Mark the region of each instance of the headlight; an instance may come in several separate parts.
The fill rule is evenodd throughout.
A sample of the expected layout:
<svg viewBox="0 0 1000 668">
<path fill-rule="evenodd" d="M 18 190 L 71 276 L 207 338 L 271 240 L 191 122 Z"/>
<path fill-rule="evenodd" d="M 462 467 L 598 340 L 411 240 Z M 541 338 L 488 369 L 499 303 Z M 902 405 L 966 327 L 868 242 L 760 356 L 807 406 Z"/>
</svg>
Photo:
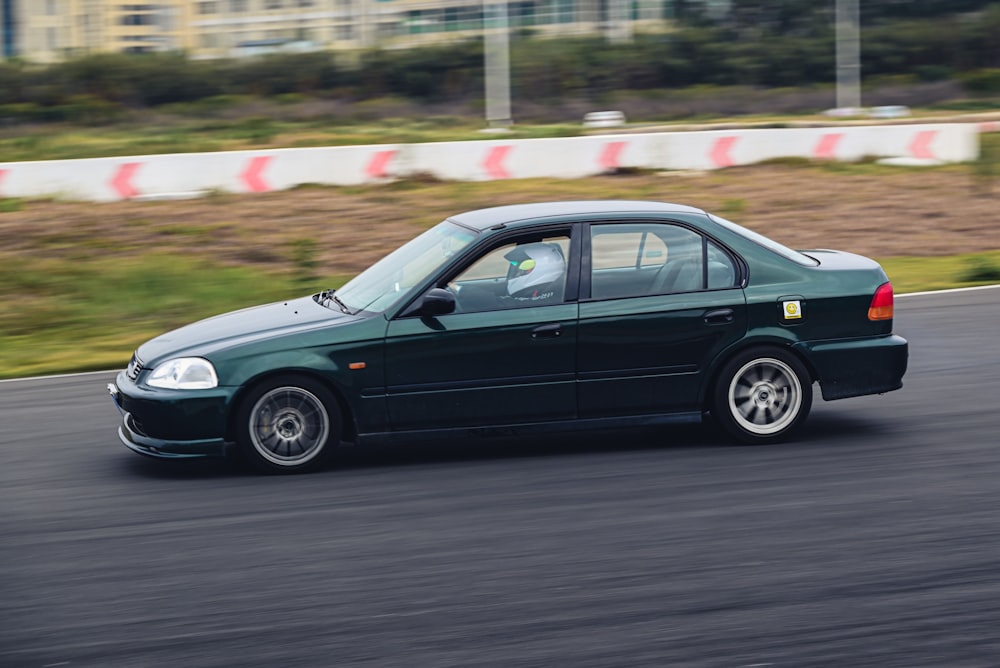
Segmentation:
<svg viewBox="0 0 1000 668">
<path fill-rule="evenodd" d="M 146 381 L 149 386 L 167 389 L 210 389 L 218 386 L 218 379 L 214 368 L 210 362 L 201 358 L 177 358 L 165 362 L 157 366 Z"/>
</svg>

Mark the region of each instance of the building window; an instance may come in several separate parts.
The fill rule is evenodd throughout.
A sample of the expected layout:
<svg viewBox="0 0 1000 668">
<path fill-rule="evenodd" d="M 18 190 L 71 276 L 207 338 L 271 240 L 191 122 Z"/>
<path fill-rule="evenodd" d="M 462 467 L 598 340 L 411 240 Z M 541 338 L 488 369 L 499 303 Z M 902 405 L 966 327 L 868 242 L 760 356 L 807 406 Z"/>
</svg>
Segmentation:
<svg viewBox="0 0 1000 668">
<path fill-rule="evenodd" d="M 127 14 L 122 16 L 120 21 L 121 25 L 153 25 L 153 16 L 146 14 Z"/>
<path fill-rule="evenodd" d="M 339 41 L 347 41 L 353 39 L 353 27 L 350 25 L 340 25 L 336 27 L 335 34 L 335 38 Z"/>
<path fill-rule="evenodd" d="M 515 3 L 510 3 L 509 7 L 510 17 L 510 25 L 520 27 L 536 25 L 536 10 L 534 2 L 517 2 Z"/>
<path fill-rule="evenodd" d="M 248 11 L 248 0 L 229 0 L 229 12 L 244 12 Z"/>
<path fill-rule="evenodd" d="M 558 23 L 570 23 L 574 21 L 575 11 L 575 4 L 574 0 L 557 0 L 557 7 Z"/>
<path fill-rule="evenodd" d="M 395 37 L 399 34 L 399 29 L 397 23 L 385 22 L 380 22 L 377 26 L 377 35 L 379 39 L 387 39 Z"/>
<path fill-rule="evenodd" d="M 198 14 L 214 14 L 218 12 L 218 2 L 215 0 L 210 0 L 208 1 L 203 1 L 198 3 Z"/>
<path fill-rule="evenodd" d="M 282 9 L 282 0 L 265 0 L 264 7 L 265 5 L 265 9 Z"/>
<path fill-rule="evenodd" d="M 439 32 L 446 29 L 445 19 L 446 15 L 444 9 L 426 9 L 424 10 L 415 10 L 407 13 L 408 32 L 413 33 L 420 33 Z"/>
</svg>

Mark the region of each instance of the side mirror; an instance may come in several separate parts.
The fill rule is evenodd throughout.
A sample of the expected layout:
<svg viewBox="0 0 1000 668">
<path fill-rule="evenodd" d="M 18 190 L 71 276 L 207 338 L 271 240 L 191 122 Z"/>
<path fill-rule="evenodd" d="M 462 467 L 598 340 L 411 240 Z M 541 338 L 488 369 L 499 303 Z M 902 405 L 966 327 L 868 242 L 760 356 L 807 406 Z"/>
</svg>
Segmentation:
<svg viewBox="0 0 1000 668">
<path fill-rule="evenodd" d="M 440 288 L 433 288 L 425 294 L 422 300 L 419 312 L 421 316 L 436 316 L 448 314 L 454 312 L 456 308 L 456 300 L 454 294 L 447 290 Z"/>
</svg>

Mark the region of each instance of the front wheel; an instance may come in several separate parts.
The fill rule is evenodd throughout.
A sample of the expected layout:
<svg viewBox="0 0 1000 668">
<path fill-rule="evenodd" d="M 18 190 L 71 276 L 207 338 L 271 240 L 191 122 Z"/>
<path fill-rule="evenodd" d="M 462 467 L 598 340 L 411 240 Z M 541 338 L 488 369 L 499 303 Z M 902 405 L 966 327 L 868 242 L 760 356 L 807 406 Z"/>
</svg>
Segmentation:
<svg viewBox="0 0 1000 668">
<path fill-rule="evenodd" d="M 722 370 L 714 390 L 713 413 L 726 431 L 737 439 L 747 443 L 760 444 L 783 440 L 799 428 L 808 416 L 812 402 L 812 383 L 808 372 L 795 355 L 778 348 L 758 348 L 745 351 L 728 362 Z"/>
<path fill-rule="evenodd" d="M 241 453 L 253 466 L 266 473 L 296 473 L 314 470 L 326 462 L 341 437 L 341 421 L 336 399 L 329 390 L 319 383 L 306 377 L 289 376 L 270 380 L 256 386 L 242 402 L 237 415 L 237 442 Z"/>
</svg>

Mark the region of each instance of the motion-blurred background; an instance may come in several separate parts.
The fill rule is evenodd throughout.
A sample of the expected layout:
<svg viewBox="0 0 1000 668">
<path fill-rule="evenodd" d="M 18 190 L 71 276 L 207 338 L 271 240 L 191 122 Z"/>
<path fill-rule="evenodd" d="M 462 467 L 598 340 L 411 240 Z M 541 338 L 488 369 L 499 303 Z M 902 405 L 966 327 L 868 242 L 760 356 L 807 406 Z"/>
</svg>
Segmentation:
<svg viewBox="0 0 1000 668">
<path fill-rule="evenodd" d="M 838 21 L 841 39 L 851 39 L 849 24 L 861 25 L 861 72 L 866 106 L 901 105 L 963 109 L 993 108 L 1000 91 L 1000 3 L 981 0 L 523 0 L 504 3 L 457 0 L 171 0 L 129 5 L 117 0 L 0 0 L 0 116 L 4 123 L 66 121 L 98 123 L 129 118 L 138 109 L 185 115 L 253 115 L 239 130 L 260 142 L 276 131 L 269 123 L 296 120 L 374 120 L 405 115 L 474 116 L 483 114 L 484 38 L 508 26 L 511 98 L 516 122 L 573 122 L 596 107 L 622 110 L 628 119 L 661 120 L 755 113 L 810 113 L 836 106 Z"/>
</svg>

